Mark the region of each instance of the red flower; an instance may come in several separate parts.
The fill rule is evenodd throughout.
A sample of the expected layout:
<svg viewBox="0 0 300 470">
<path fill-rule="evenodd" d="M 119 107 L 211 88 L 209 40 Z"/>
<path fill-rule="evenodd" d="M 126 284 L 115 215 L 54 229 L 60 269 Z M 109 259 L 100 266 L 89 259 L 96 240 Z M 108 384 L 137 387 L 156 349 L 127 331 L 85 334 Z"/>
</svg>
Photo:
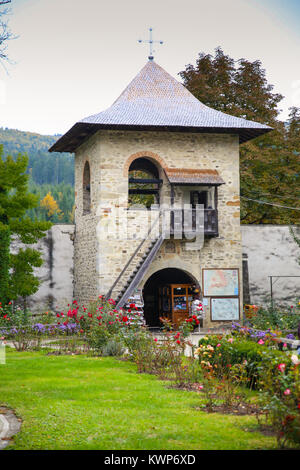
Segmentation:
<svg viewBox="0 0 300 470">
<path fill-rule="evenodd" d="M 122 317 L 123 322 L 127 322 L 128 321 L 128 317 L 127 316 L 123 316 L 123 319 Z"/>
<path fill-rule="evenodd" d="M 175 341 L 178 343 L 176 344 L 180 344 L 181 343 L 180 340 Z"/>
<path fill-rule="evenodd" d="M 130 306 L 130 308 L 135 308 L 135 304 L 133 303 L 131 303 Z"/>
</svg>

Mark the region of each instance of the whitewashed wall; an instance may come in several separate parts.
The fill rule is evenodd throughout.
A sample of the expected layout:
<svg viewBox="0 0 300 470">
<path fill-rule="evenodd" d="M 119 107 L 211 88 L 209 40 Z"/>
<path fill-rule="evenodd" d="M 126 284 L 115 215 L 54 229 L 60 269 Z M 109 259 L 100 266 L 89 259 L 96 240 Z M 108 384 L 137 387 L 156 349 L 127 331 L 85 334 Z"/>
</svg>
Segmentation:
<svg viewBox="0 0 300 470">
<path fill-rule="evenodd" d="M 300 258 L 300 249 L 293 239 L 288 226 L 284 225 L 241 225 L 243 252 L 248 258 L 248 267 L 250 302 L 253 304 L 261 304 L 266 303 L 268 297 L 270 297 L 270 276 L 299 276 L 299 277 L 286 277 L 273 279 L 273 298 L 278 303 L 283 303 L 293 305 L 298 297 L 300 301 L 300 265 L 297 258 Z M 300 237 L 300 226 L 292 227 L 297 236 Z"/>
<path fill-rule="evenodd" d="M 73 296 L 73 241 L 75 226 L 70 224 L 60 224 L 54 226 L 48 231 L 47 236 L 43 238 L 33 247 L 41 251 L 44 264 L 39 268 L 35 269 L 35 273 L 41 281 L 39 289 L 35 294 L 31 296 L 28 303 L 32 311 L 53 310 L 57 310 L 64 309 L 67 304 L 72 300 Z M 14 244 L 12 248 L 14 252 L 18 245 Z"/>
</svg>

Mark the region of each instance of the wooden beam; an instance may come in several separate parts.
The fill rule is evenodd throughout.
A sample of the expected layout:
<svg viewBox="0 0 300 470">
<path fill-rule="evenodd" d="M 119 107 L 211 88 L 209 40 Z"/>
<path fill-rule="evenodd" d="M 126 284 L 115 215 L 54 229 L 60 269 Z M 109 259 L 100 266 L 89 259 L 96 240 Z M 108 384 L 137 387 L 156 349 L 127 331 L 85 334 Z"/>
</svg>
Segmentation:
<svg viewBox="0 0 300 470">
<path fill-rule="evenodd" d="M 138 179 L 133 178 L 129 178 L 129 183 L 144 184 L 162 184 L 163 182 L 163 180 L 161 179 L 142 179 L 136 178 Z"/>
<path fill-rule="evenodd" d="M 158 194 L 159 190 L 160 189 L 129 189 L 129 194 Z"/>
</svg>

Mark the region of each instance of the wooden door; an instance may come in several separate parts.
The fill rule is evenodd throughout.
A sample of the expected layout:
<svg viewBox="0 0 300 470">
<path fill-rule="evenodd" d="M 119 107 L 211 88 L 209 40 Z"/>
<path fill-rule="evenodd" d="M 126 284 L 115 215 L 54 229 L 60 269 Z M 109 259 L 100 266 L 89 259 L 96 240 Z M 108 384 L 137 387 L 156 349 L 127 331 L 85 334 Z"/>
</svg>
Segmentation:
<svg viewBox="0 0 300 470">
<path fill-rule="evenodd" d="M 177 326 L 189 316 L 190 305 L 192 300 L 191 291 L 191 284 L 171 284 L 172 306 L 172 322 Z"/>
</svg>

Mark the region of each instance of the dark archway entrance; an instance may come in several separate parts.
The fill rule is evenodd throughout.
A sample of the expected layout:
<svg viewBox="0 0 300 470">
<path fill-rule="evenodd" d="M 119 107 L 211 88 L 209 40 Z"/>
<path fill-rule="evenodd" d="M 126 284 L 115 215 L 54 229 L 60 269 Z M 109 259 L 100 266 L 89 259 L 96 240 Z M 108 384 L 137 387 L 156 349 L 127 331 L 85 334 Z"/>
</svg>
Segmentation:
<svg viewBox="0 0 300 470">
<path fill-rule="evenodd" d="M 152 327 L 162 327 L 159 318 L 162 317 L 169 318 L 172 322 L 177 323 L 181 320 L 188 317 L 190 307 L 190 303 L 195 293 L 200 292 L 199 284 L 188 274 L 184 271 L 176 268 L 167 268 L 156 272 L 146 282 L 143 290 L 144 306 L 144 314 L 147 326 Z"/>
</svg>

